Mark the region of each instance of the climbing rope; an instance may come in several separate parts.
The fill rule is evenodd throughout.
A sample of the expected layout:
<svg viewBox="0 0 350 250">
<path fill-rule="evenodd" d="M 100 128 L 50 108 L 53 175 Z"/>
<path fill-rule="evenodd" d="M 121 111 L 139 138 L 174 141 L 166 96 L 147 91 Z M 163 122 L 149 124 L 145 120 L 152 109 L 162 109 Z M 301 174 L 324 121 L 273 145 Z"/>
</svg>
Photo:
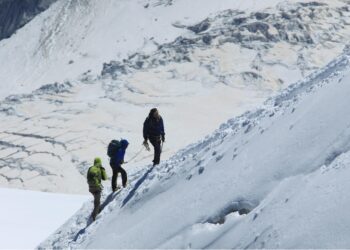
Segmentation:
<svg viewBox="0 0 350 250">
<path fill-rule="evenodd" d="M 144 148 L 144 146 L 142 145 L 139 151 L 131 158 L 129 160 L 127 163 L 129 163 L 136 159 L 142 152 Z"/>
</svg>

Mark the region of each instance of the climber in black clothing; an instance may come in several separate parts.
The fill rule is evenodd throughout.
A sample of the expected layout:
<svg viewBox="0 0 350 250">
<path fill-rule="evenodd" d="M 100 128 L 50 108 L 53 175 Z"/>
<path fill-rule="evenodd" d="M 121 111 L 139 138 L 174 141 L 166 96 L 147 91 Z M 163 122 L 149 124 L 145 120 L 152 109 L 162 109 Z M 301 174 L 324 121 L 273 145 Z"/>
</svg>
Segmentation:
<svg viewBox="0 0 350 250">
<path fill-rule="evenodd" d="M 154 148 L 154 155 L 153 164 L 154 166 L 159 164 L 160 163 L 160 159 L 162 148 L 162 143 L 164 143 L 165 139 L 164 125 L 163 120 L 158 111 L 156 108 L 152 108 L 150 112 L 144 123 L 143 130 L 144 144 L 147 149 L 148 145 L 148 140 L 149 140 Z"/>
</svg>

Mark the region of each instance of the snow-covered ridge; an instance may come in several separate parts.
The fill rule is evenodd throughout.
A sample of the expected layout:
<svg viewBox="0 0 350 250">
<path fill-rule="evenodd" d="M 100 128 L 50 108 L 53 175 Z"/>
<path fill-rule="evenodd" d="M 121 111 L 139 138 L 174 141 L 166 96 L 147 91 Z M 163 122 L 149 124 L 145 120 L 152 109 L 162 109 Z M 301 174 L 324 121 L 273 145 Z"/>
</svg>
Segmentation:
<svg viewBox="0 0 350 250">
<path fill-rule="evenodd" d="M 346 2 L 341 1 L 313 3 L 306 5 L 292 1 L 272 9 L 263 9 L 278 1 L 260 3 L 241 1 L 242 8 L 236 4 L 240 1 L 205 2 L 194 0 L 190 2 L 196 9 L 196 17 L 187 18 L 191 12 L 186 1 L 180 0 L 171 2 L 127 1 L 92 1 L 59 1 L 10 39 L 13 43 L 0 43 L 6 53 L 11 51 L 8 46 L 15 46 L 26 32 L 33 32 L 44 22 L 45 28 L 38 41 L 28 41 L 28 47 L 20 47 L 40 61 L 61 58 L 67 65 L 62 68 L 55 62 L 54 74 L 50 74 L 56 83 L 43 85 L 38 81 L 27 90 L 37 87 L 31 94 L 12 94 L 0 103 L 1 130 L 0 135 L 0 183 L 5 186 L 54 191 L 79 193 L 86 192 L 85 173 L 94 156 L 100 155 L 107 166 L 106 145 L 112 138 L 126 137 L 131 141 L 128 157 L 132 158 L 140 149 L 142 123 L 150 107 L 159 107 L 166 121 L 167 141 L 164 150 L 164 158 L 168 158 L 180 149 L 210 133 L 224 121 L 262 104 L 274 91 L 284 88 L 325 65 L 343 50 L 350 33 L 347 22 L 349 13 Z M 132 22 L 127 31 L 125 19 L 129 20 L 125 10 L 133 11 L 142 19 L 148 20 L 142 28 Z M 143 152 L 127 168 L 131 169 L 141 167 L 150 161 L 151 155 Z M 80 51 L 82 47 L 99 58 L 84 57 L 83 62 L 70 56 L 72 51 Z M 73 71 L 64 67 L 87 67 L 69 81 L 59 81 L 61 76 L 67 76 Z M 100 50 L 93 53 L 81 44 L 80 37 L 85 37 L 83 44 L 94 44 L 94 49 L 100 49 L 109 56 L 101 57 Z M 45 76 L 40 70 L 51 72 L 52 66 L 44 64 L 35 69 L 40 76 Z M 102 37 L 111 43 L 95 46 L 97 37 Z M 141 35 L 125 42 L 119 36 L 136 34 Z M 12 78 L 15 74 L 8 71 L 3 76 Z M 110 41 L 105 35 L 111 26 Z M 151 22 L 155 30 L 146 29 Z M 164 22 L 154 21 L 157 17 Z M 37 65 L 33 60 L 29 65 Z M 305 30 L 309 30 L 310 34 L 306 35 Z M 23 68 L 16 65 L 14 69 Z M 91 66 L 98 64 L 97 68 Z"/>
<path fill-rule="evenodd" d="M 169 160 L 154 169 L 144 169 L 133 174 L 128 188 L 117 195 L 102 212 L 97 221 L 85 230 L 81 232 L 91 211 L 91 202 L 87 204 L 40 247 L 107 248 L 257 248 L 299 248 L 348 247 L 350 243 L 347 236 L 349 232 L 343 226 L 349 223 L 347 214 L 341 212 L 342 207 L 346 207 L 350 202 L 345 193 L 349 185 L 349 155 L 350 145 L 349 116 L 342 111 L 348 104 L 350 74 L 349 51 L 347 48 L 342 55 L 323 69 L 313 74 L 303 81 L 293 85 L 275 97 L 268 100 L 263 107 L 233 119 L 221 126 L 215 133 L 203 140 L 181 151 Z M 329 236 L 336 231 L 337 237 Z M 330 199 L 336 202 L 324 202 Z"/>
</svg>

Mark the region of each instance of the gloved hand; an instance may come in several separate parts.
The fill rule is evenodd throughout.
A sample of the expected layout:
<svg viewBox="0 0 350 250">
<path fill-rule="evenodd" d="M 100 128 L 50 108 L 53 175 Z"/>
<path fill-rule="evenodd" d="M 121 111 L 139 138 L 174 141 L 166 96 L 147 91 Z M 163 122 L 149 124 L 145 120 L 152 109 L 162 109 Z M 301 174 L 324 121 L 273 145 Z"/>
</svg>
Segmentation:
<svg viewBox="0 0 350 250">
<path fill-rule="evenodd" d="M 147 139 L 145 139 L 143 143 L 143 146 L 147 149 L 145 150 L 150 151 L 150 149 Z"/>
<path fill-rule="evenodd" d="M 163 143 L 164 141 L 165 143 L 165 135 L 162 135 L 161 139 Z"/>
</svg>

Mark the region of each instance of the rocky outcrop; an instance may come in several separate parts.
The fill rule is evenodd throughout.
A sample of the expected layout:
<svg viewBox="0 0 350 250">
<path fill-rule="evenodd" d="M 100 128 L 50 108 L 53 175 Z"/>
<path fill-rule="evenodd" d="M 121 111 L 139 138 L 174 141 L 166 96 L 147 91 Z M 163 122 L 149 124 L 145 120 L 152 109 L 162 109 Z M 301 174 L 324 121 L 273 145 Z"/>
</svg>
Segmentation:
<svg viewBox="0 0 350 250">
<path fill-rule="evenodd" d="M 13 34 L 20 28 L 30 21 L 38 14 L 47 9 L 55 0 L 0 0 L 0 40 L 9 37 Z"/>
</svg>

